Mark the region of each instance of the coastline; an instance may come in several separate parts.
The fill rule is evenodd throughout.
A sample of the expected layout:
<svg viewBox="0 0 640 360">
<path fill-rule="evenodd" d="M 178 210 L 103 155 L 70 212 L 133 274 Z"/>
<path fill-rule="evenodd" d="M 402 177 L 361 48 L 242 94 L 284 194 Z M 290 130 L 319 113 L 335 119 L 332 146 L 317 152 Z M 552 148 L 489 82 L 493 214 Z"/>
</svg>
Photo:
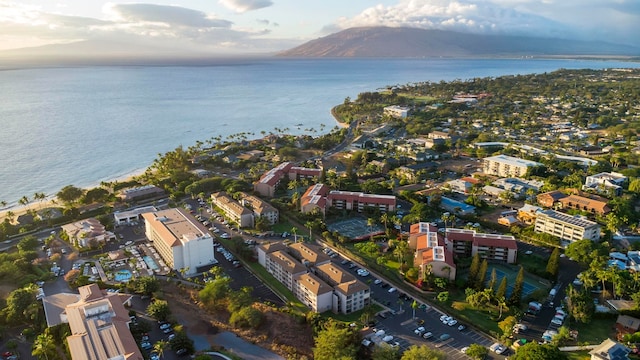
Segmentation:
<svg viewBox="0 0 640 360">
<path fill-rule="evenodd" d="M 339 127 L 346 128 L 350 127 L 349 126 L 349 124 L 340 121 L 340 120 L 335 111 L 338 105 L 331 107 L 331 114 L 334 119 Z"/>
</svg>

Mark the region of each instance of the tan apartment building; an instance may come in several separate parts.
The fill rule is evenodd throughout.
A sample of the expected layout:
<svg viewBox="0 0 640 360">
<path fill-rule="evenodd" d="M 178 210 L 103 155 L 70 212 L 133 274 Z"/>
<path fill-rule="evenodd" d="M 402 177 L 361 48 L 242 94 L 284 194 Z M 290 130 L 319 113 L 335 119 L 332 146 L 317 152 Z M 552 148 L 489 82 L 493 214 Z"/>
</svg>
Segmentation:
<svg viewBox="0 0 640 360">
<path fill-rule="evenodd" d="M 331 310 L 333 305 L 333 293 L 334 289 L 315 275 L 311 273 L 305 273 L 295 278 L 294 294 L 300 301 L 315 312 L 320 313 Z"/>
<path fill-rule="evenodd" d="M 252 211 L 251 211 L 229 196 L 225 191 L 211 194 L 211 203 L 221 209 L 225 214 L 228 217 L 240 227 L 246 228 L 250 228 L 254 227 L 254 219 Z"/>
<path fill-rule="evenodd" d="M 366 306 L 370 304 L 371 298 L 370 289 L 368 285 L 357 279 L 352 275 L 348 273 L 334 263 L 330 262 L 315 267 L 316 275 L 333 287 L 333 306 L 334 312 L 348 314 L 362 309 Z"/>
<path fill-rule="evenodd" d="M 164 210 L 142 214 L 145 224 L 145 233 L 148 239 L 153 242 L 153 246 L 169 267 L 174 270 L 185 269 L 187 275 L 193 275 L 197 273 L 196 269 L 217 263 L 214 254 L 213 239 L 209 231 L 199 222 L 182 208 L 173 208 Z"/>
<path fill-rule="evenodd" d="M 530 167 L 544 166 L 543 164 L 532 161 L 504 155 L 499 155 L 495 156 L 489 157 L 483 159 L 483 171 L 485 174 L 494 175 L 502 177 L 521 177 L 525 175 Z"/>
<path fill-rule="evenodd" d="M 241 205 L 248 209 L 252 212 L 254 217 L 253 222 L 255 225 L 255 219 L 259 217 L 266 219 L 270 226 L 279 222 L 279 212 L 277 209 L 267 202 L 262 200 L 255 196 L 244 193 L 242 193 Z"/>
<path fill-rule="evenodd" d="M 102 360 L 109 359 L 132 360 L 145 360 L 129 328 L 130 317 L 127 310 L 124 306 L 120 294 L 112 293 L 103 293 L 96 283 L 78 288 L 79 294 L 79 301 L 66 306 L 65 310 L 71 333 L 67 340 L 72 360 Z"/>
<path fill-rule="evenodd" d="M 537 232 L 546 233 L 558 237 L 563 241 L 563 245 L 576 241 L 584 239 L 588 239 L 597 242 L 600 238 L 601 227 L 596 223 L 578 216 L 573 216 L 553 210 L 546 210 L 538 212 L 536 219 L 534 230 Z"/>
<path fill-rule="evenodd" d="M 570 195 L 560 199 L 559 201 L 563 209 L 573 209 L 600 215 L 605 215 L 611 211 L 606 202 L 588 198 L 576 195 Z"/>
<path fill-rule="evenodd" d="M 267 254 L 265 268 L 271 274 L 281 283 L 285 285 L 290 291 L 294 292 L 294 281 L 297 276 L 307 273 L 307 268 L 286 252 L 284 251 L 274 251 L 274 252 Z"/>
</svg>

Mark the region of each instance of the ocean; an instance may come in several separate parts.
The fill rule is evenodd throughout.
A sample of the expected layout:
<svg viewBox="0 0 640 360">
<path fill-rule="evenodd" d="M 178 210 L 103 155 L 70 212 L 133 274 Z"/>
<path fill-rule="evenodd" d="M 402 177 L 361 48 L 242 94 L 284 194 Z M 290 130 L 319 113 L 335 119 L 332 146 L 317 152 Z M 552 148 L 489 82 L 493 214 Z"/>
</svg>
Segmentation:
<svg viewBox="0 0 640 360">
<path fill-rule="evenodd" d="M 31 199 L 36 191 L 52 196 L 67 184 L 85 188 L 143 171 L 157 156 L 180 146 L 189 147 L 199 141 L 244 132 L 252 134 L 249 138 L 262 137 L 261 133 L 288 128 L 290 133 L 317 134 L 331 130 L 336 124 L 330 113 L 330 108 L 343 102 L 346 97 L 354 98 L 363 91 L 373 91 L 391 85 L 428 81 L 466 80 L 471 78 L 548 72 L 560 69 L 639 67 L 638 63 L 616 61 L 517 59 L 247 59 L 235 61 L 221 61 L 199 66 L 95 66 L 0 69 L 0 201 L 7 201 L 11 207 L 24 195 Z"/>
</svg>

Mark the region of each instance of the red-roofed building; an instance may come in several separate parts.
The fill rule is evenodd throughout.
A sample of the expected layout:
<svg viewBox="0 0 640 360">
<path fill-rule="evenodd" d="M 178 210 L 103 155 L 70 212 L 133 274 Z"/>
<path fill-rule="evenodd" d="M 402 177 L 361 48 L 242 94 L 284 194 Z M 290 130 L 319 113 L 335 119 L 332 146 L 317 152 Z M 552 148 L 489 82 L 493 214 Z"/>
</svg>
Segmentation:
<svg viewBox="0 0 640 360">
<path fill-rule="evenodd" d="M 517 244 L 515 238 L 512 236 L 493 234 L 476 233 L 474 230 L 458 229 L 445 229 L 447 249 L 451 251 L 457 256 L 467 258 L 479 254 L 482 259 L 508 263 L 515 263 L 517 258 Z"/>
<path fill-rule="evenodd" d="M 454 282 L 456 275 L 456 266 L 453 260 L 453 253 L 446 248 L 444 239 L 437 231 L 437 226 L 429 223 L 420 223 L 411 225 L 408 243 L 409 247 L 415 250 L 414 257 L 414 265 L 420 268 L 420 275 L 423 279 L 428 271 L 436 277 L 446 278 Z"/>
<path fill-rule="evenodd" d="M 258 181 L 254 185 L 254 191 L 258 192 L 261 196 L 273 197 L 277 187 L 283 178 L 288 177 L 289 180 L 296 180 L 304 178 L 320 178 L 322 173 L 322 169 L 307 168 L 294 166 L 289 162 L 284 162 L 264 173 Z"/>
<path fill-rule="evenodd" d="M 329 187 L 323 184 L 315 184 L 317 185 L 310 186 L 303 195 L 300 200 L 301 202 L 301 212 L 305 214 L 313 212 L 317 210 L 324 215 L 327 201 L 326 197 L 330 190 Z"/>
<path fill-rule="evenodd" d="M 396 206 L 396 197 L 392 195 L 387 195 L 367 194 L 360 192 L 338 191 L 330 191 L 328 186 L 321 184 L 317 184 L 309 187 L 301 198 L 301 212 L 308 213 L 317 209 L 324 215 L 327 207 L 334 207 L 338 209 L 354 210 L 361 212 L 367 207 L 373 207 L 377 208 L 382 212 L 387 212 L 395 210 Z"/>
</svg>

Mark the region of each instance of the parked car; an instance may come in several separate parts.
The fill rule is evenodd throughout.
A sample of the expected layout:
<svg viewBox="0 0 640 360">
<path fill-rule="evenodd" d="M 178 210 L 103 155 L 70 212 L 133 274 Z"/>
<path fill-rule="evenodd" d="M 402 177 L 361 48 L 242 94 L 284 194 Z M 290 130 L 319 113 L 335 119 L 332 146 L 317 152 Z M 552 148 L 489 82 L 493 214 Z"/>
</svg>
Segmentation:
<svg viewBox="0 0 640 360">
<path fill-rule="evenodd" d="M 420 336 L 427 330 L 422 326 L 419 327 L 414 330 L 414 332 L 415 334 Z"/>
<path fill-rule="evenodd" d="M 166 330 L 165 329 L 171 328 L 171 324 L 167 323 L 163 323 L 158 327 L 162 330 Z"/>
<path fill-rule="evenodd" d="M 377 278 L 374 282 L 375 285 L 377 285 L 383 282 L 381 281 L 383 280 L 378 279 Z"/>
<path fill-rule="evenodd" d="M 391 287 L 388 291 L 388 293 L 393 293 L 397 291 L 398 290 L 394 287 Z"/>
<path fill-rule="evenodd" d="M 442 341 L 448 340 L 451 336 L 449 334 L 445 333 L 441 335 L 440 335 L 439 339 Z"/>
<path fill-rule="evenodd" d="M 427 339 L 432 338 L 433 336 L 432 332 L 427 332 L 421 336 L 425 339 Z"/>
</svg>

